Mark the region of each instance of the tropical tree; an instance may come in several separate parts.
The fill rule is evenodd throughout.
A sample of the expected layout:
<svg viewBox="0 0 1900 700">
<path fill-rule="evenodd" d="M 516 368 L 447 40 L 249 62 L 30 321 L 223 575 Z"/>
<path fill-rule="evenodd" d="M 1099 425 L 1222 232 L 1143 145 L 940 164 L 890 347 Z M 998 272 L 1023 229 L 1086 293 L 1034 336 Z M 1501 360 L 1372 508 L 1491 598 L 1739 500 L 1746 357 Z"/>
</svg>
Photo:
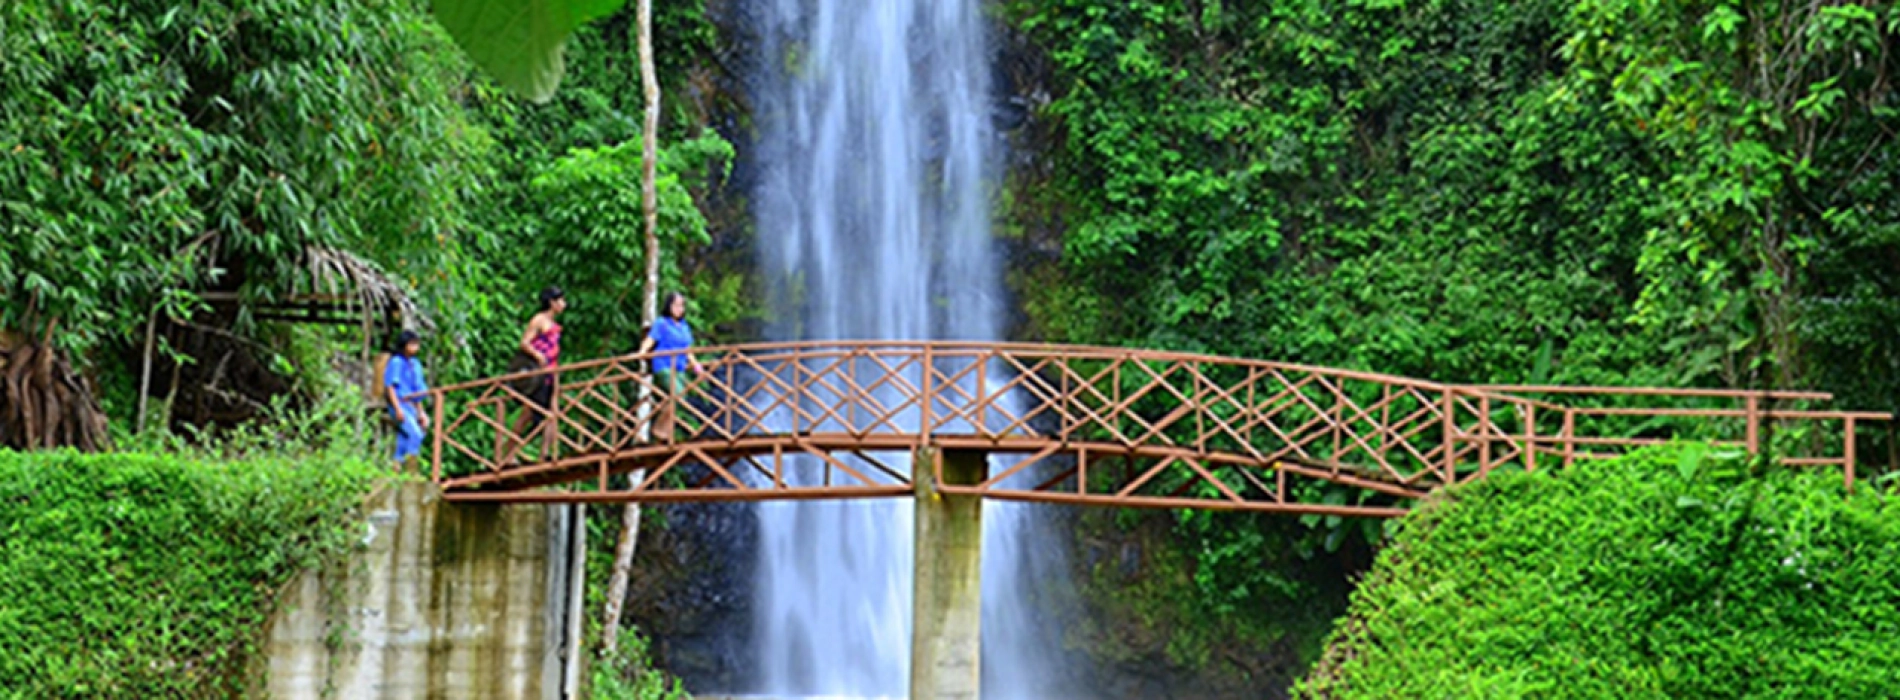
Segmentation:
<svg viewBox="0 0 1900 700">
<path fill-rule="evenodd" d="M 658 209 L 655 178 L 660 97 L 653 59 L 651 0 L 638 0 L 637 19 L 638 53 L 645 103 L 642 145 L 642 203 L 646 249 L 646 267 L 643 312 L 645 325 L 650 326 L 658 320 L 660 253 L 657 223 Z M 638 504 L 630 502 L 623 506 L 621 532 L 616 546 L 603 617 L 603 655 L 612 659 L 617 649 L 621 611 L 625 598 L 639 526 L 640 514 Z M 644 478 L 644 470 L 636 470 L 630 477 L 637 480 Z"/>
<path fill-rule="evenodd" d="M 89 351 L 134 339 L 155 315 L 189 318 L 204 287 L 215 284 L 267 295 L 307 287 L 307 252 L 327 248 L 351 250 L 421 285 L 432 285 L 454 266 L 455 236 L 474 177 L 463 165 L 473 146 L 462 112 L 447 89 L 459 69 L 445 37 L 406 0 L 264 0 L 236 5 L 58 1 L 0 6 L 0 84 L 0 274 L 0 329 L 6 329 L 12 376 L 0 398 L 0 445 L 97 444 L 100 409 L 54 355 L 76 352 L 81 370 L 90 363 Z"/>
</svg>

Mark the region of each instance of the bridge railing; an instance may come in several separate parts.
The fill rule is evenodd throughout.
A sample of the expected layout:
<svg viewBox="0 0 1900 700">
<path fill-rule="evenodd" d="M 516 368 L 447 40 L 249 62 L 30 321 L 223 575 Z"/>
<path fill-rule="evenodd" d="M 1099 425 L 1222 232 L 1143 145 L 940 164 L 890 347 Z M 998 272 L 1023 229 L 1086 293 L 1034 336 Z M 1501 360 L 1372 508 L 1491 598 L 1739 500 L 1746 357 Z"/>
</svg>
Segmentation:
<svg viewBox="0 0 1900 700">
<path fill-rule="evenodd" d="M 1853 480 L 1853 427 L 1885 415 L 1807 409 L 1826 395 L 1612 388 L 1456 386 L 1365 372 L 1137 349 L 1014 344 L 885 341 L 743 345 L 695 349 L 708 372 L 688 378 L 682 396 L 666 397 L 644 367 L 652 356 L 627 355 L 438 388 L 432 462 L 436 479 L 448 488 L 517 489 L 556 482 L 596 481 L 604 491 L 614 474 L 646 470 L 628 489 L 655 498 L 750 498 L 896 494 L 910 490 L 910 451 L 926 445 L 1020 456 L 973 490 L 1000 497 L 1148 505 L 1286 503 L 1298 500 L 1287 480 L 1318 480 L 1406 499 L 1508 467 L 1531 470 L 1609 456 L 1670 438 L 1691 437 L 1758 450 L 1766 432 L 1812 436 L 1780 444 L 1789 463 L 1838 466 Z M 679 417 L 675 435 L 648 435 L 656 412 Z M 533 403 L 537 381 L 548 385 L 546 407 Z M 816 465 L 816 472 L 787 466 L 790 455 Z"/>
<path fill-rule="evenodd" d="M 1536 453 L 1560 460 L 1566 466 L 1576 460 L 1614 457 L 1633 449 L 1683 439 L 1697 440 L 1751 454 L 1770 449 L 1787 466 L 1839 468 L 1848 487 L 1853 488 L 1859 463 L 1858 434 L 1866 424 L 1891 420 L 1889 413 L 1826 409 L 1833 396 L 1823 392 L 1734 390 L 1685 388 L 1537 386 L 1531 385 L 1469 386 L 1472 391 L 1517 397 L 1538 397 L 1537 405 L 1549 408 L 1536 416 Z M 1525 418 L 1520 407 L 1512 417 L 1494 417 L 1493 424 L 1508 422 L 1521 426 Z"/>
</svg>

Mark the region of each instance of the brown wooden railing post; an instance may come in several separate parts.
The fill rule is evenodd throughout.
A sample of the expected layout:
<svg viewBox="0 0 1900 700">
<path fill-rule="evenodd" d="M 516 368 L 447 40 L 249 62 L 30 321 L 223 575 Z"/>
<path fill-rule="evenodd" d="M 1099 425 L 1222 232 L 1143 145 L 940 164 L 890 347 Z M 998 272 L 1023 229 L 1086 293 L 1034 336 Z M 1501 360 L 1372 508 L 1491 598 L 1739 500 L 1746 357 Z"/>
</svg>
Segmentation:
<svg viewBox="0 0 1900 700">
<path fill-rule="evenodd" d="M 988 360 L 984 351 L 974 352 L 972 361 L 978 363 L 974 368 L 975 384 L 973 394 L 977 399 L 974 406 L 975 412 L 973 434 L 980 437 L 988 437 L 987 422 L 987 411 L 989 404 L 986 375 Z"/>
<path fill-rule="evenodd" d="M 1246 391 L 1246 402 L 1243 408 L 1241 424 L 1245 426 L 1239 437 L 1245 446 L 1251 446 L 1255 444 L 1252 438 L 1254 421 L 1252 420 L 1253 416 L 1259 409 L 1256 403 L 1256 397 L 1255 388 L 1259 382 L 1261 371 L 1258 367 L 1250 370 Z"/>
<path fill-rule="evenodd" d="M 858 431 L 857 410 L 859 402 L 859 389 L 863 384 L 857 370 L 863 355 L 867 353 L 867 349 L 860 346 L 840 350 L 840 372 L 844 374 L 846 379 L 843 383 L 845 388 L 839 391 L 845 431 L 853 434 Z"/>
<path fill-rule="evenodd" d="M 559 370 L 549 374 L 552 385 L 549 399 L 548 414 L 542 424 L 544 441 L 542 461 L 547 462 L 558 458 L 556 451 L 557 437 L 559 428 L 558 424 L 561 419 L 561 378 Z"/>
<path fill-rule="evenodd" d="M 1536 405 L 1527 403 L 1524 405 L 1525 413 L 1523 456 L 1526 472 L 1534 472 L 1536 467 L 1536 437 L 1535 433 Z"/>
<path fill-rule="evenodd" d="M 609 424 L 604 432 L 607 443 L 605 449 L 609 452 L 616 452 L 632 442 L 622 437 L 627 431 L 628 426 L 623 425 L 619 411 L 625 407 L 622 395 L 621 387 L 622 381 L 616 381 L 608 387 L 610 407 L 608 414 Z M 615 369 L 620 371 L 621 376 L 626 376 L 626 372 L 616 364 Z"/>
<path fill-rule="evenodd" d="M 495 427 L 493 460 L 490 468 L 497 468 L 506 462 L 508 456 L 504 453 L 509 449 L 507 438 L 512 436 L 512 430 L 508 425 L 506 408 L 507 404 L 505 391 L 497 399 L 495 409 Z M 521 436 L 520 440 L 525 440 L 525 436 Z"/>
<path fill-rule="evenodd" d="M 444 405 L 446 401 L 446 395 L 438 390 L 432 394 L 434 416 L 433 435 L 433 447 L 431 460 L 432 480 L 439 483 L 441 479 L 442 465 L 442 458 L 444 447 L 444 434 L 446 430 L 444 419 Z"/>
<path fill-rule="evenodd" d="M 1487 476 L 1491 466 L 1493 424 L 1491 418 L 1489 393 L 1479 396 L 1479 420 L 1478 429 L 1480 433 L 1479 449 L 1480 453 L 1479 472 L 1480 476 Z"/>
<path fill-rule="evenodd" d="M 1086 494 L 1088 491 L 1088 462 L 1089 454 L 1087 448 L 1078 449 L 1077 458 L 1077 477 L 1076 475 L 1077 494 Z"/>
<path fill-rule="evenodd" d="M 918 443 L 919 448 L 929 445 L 929 435 L 933 432 L 932 407 L 934 400 L 934 361 L 931 344 L 925 342 L 921 349 L 921 368 L 923 375 L 921 383 L 920 410 L 920 424 Z"/>
<path fill-rule="evenodd" d="M 790 363 L 791 369 L 788 392 L 792 392 L 793 396 L 788 397 L 785 403 L 791 408 L 791 416 L 792 434 L 797 435 L 804 433 L 799 424 L 800 417 L 803 412 L 802 397 L 797 395 L 803 381 L 802 376 L 807 359 L 803 348 L 792 351 Z"/>
<path fill-rule="evenodd" d="M 1207 436 L 1206 419 L 1208 408 L 1206 397 L 1203 393 L 1213 383 L 1202 374 L 1200 365 L 1196 363 L 1189 365 L 1195 370 L 1190 374 L 1194 377 L 1195 387 L 1192 397 L 1196 417 L 1195 438 L 1195 447 L 1198 454 L 1206 454 L 1206 440 Z"/>
<path fill-rule="evenodd" d="M 1392 385 L 1388 382 L 1382 382 L 1381 403 L 1381 415 L 1379 425 L 1377 426 L 1379 442 L 1379 453 L 1373 461 L 1388 469 L 1392 468 L 1386 456 L 1390 450 L 1391 422 Z"/>
<path fill-rule="evenodd" d="M 1856 418 L 1850 415 L 1844 418 L 1844 474 L 1846 491 L 1851 494 L 1854 486 L 1856 471 Z"/>
<path fill-rule="evenodd" d="M 1333 400 L 1331 423 L 1332 441 L 1332 451 L 1328 458 L 1336 471 L 1342 463 L 1341 458 L 1341 449 L 1344 429 L 1343 422 L 1343 417 L 1345 401 L 1344 392 L 1339 386 L 1332 386 Z M 1343 384 L 1345 380 L 1341 379 L 1338 383 Z"/>
<path fill-rule="evenodd" d="M 1568 470 L 1574 463 L 1575 410 L 1571 408 L 1564 408 L 1564 421 L 1562 430 L 1563 436 L 1564 466 Z"/>
<path fill-rule="evenodd" d="M 1446 387 L 1441 390 L 1442 399 L 1443 445 L 1445 452 L 1443 458 L 1443 473 L 1444 483 L 1448 485 L 1455 482 L 1455 462 L 1457 442 L 1457 430 L 1454 412 L 1455 403 L 1454 398 L 1455 388 Z"/>
<path fill-rule="evenodd" d="M 1751 455 L 1756 454 L 1759 450 L 1759 394 L 1750 394 L 1745 399 L 1745 443 L 1747 452 Z"/>
<path fill-rule="evenodd" d="M 1061 442 L 1067 444 L 1074 429 L 1071 413 L 1074 409 L 1073 395 L 1070 385 L 1070 375 L 1073 369 L 1067 358 L 1060 358 L 1055 365 L 1059 368 L 1060 380 L 1060 396 L 1056 403 L 1060 424 L 1060 434 Z"/>
</svg>

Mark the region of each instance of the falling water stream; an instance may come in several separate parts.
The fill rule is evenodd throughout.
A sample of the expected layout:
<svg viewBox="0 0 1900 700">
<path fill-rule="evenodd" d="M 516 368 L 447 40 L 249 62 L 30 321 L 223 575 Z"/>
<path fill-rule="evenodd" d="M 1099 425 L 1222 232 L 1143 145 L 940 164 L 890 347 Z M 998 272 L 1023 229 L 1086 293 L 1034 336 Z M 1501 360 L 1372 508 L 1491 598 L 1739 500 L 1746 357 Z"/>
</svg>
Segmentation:
<svg viewBox="0 0 1900 700">
<path fill-rule="evenodd" d="M 1001 145 L 990 124 L 985 26 L 976 0 L 754 0 L 749 13 L 762 51 L 753 83 L 762 177 L 755 201 L 761 252 L 778 317 L 771 334 L 778 340 L 995 340 L 1003 319 L 1001 269 L 991 241 L 985 185 Z M 754 626 L 761 662 L 755 684 L 742 690 L 769 696 L 892 697 L 906 695 L 909 670 L 913 512 L 909 501 L 771 503 L 760 507 L 759 581 Z M 1034 585 L 1061 570 L 1046 530 L 1024 505 L 986 503 L 983 584 L 984 692 L 990 698 L 1048 697 L 1053 646 L 1059 643 L 1044 615 L 1029 604 Z"/>
</svg>

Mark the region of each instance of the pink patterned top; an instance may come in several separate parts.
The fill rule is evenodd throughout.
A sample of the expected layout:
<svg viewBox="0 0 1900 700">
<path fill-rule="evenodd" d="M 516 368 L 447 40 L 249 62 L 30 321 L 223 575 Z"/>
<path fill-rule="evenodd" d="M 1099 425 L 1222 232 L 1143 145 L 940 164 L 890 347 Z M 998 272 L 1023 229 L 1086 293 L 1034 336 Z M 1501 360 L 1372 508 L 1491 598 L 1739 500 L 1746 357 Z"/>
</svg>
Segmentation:
<svg viewBox="0 0 1900 700">
<path fill-rule="evenodd" d="M 556 367 L 560 351 L 560 338 L 563 328 L 557 323 L 550 323 L 550 327 L 530 340 L 530 345 L 546 359 L 546 367 Z"/>
</svg>

